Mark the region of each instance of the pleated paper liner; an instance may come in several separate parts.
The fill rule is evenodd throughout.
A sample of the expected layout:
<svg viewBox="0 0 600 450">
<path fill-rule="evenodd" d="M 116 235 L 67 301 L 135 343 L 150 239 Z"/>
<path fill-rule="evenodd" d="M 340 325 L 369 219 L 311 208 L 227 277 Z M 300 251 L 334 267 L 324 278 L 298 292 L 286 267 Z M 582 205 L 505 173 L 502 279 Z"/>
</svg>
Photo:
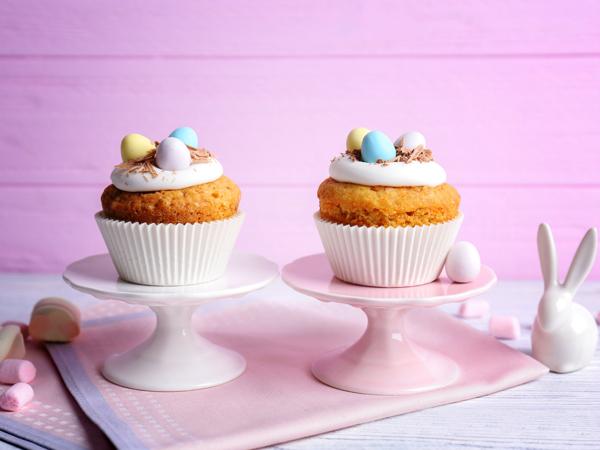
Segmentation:
<svg viewBox="0 0 600 450">
<path fill-rule="evenodd" d="M 333 271 L 337 278 L 355 284 L 380 287 L 399 287 L 420 285 L 431 282 L 438 278 L 443 267 L 447 254 L 455 240 L 463 220 L 462 212 L 454 219 L 445 223 L 412 227 L 373 227 L 344 225 L 322 220 L 318 212 L 313 216 L 327 256 Z"/>
<path fill-rule="evenodd" d="M 223 220 L 191 224 L 150 224 L 107 219 L 100 211 L 95 218 L 117 271 L 123 280 L 146 285 L 171 286 L 195 284 L 214 280 L 223 275 L 232 252 L 244 218 L 244 212 L 239 212 L 233 217 Z"/>
</svg>

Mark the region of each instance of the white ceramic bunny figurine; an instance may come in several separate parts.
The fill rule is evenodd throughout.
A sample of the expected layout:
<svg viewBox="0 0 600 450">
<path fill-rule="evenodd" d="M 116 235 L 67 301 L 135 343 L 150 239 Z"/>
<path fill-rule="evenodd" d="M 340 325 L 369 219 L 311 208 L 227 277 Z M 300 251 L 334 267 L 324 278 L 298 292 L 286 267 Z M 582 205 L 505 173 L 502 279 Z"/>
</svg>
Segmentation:
<svg viewBox="0 0 600 450">
<path fill-rule="evenodd" d="M 539 303 L 537 315 L 532 329 L 532 346 L 533 356 L 554 372 L 565 373 L 581 369 L 589 363 L 594 355 L 598 339 L 598 328 L 592 315 L 585 307 L 573 302 L 574 295 L 589 273 L 595 260 L 597 248 L 597 230 L 593 228 L 589 229 L 578 248 L 563 284 L 559 284 L 556 250 L 551 230 L 548 224 L 541 224 L 538 229 L 537 242 L 544 283 L 544 293 Z"/>
</svg>

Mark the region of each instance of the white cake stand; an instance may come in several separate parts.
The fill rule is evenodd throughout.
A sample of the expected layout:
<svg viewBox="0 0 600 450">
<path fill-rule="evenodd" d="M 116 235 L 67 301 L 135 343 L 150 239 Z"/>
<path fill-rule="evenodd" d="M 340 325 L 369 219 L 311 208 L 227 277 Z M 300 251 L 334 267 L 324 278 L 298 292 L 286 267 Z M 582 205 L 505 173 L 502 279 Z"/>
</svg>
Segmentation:
<svg viewBox="0 0 600 450">
<path fill-rule="evenodd" d="M 91 256 L 70 264 L 62 276 L 71 287 L 100 299 L 112 299 L 150 307 L 158 317 L 154 333 L 142 344 L 127 352 L 109 357 L 103 366 L 102 373 L 110 381 L 129 388 L 153 391 L 179 391 L 205 388 L 222 384 L 232 380 L 242 374 L 246 366 L 245 359 L 237 353 L 214 344 L 194 331 L 191 322 L 192 314 L 198 305 L 217 299 L 237 297 L 262 288 L 278 276 L 278 266 L 262 257 L 254 254 L 233 253 L 225 275 L 216 281 L 196 285 L 169 287 L 137 285 L 120 279 L 108 254 Z"/>
<path fill-rule="evenodd" d="M 324 253 L 301 258 L 285 266 L 282 271 L 282 279 L 293 289 L 322 301 L 346 304 L 362 309 L 368 318 L 367 327 L 360 339 L 350 346 L 333 351 L 315 362 L 312 368 L 314 376 L 324 383 L 339 389 L 366 394 L 395 395 L 427 391 L 444 387 L 458 380 L 461 375 L 461 369 L 457 363 L 441 352 L 426 348 L 411 339 L 405 332 L 404 321 L 410 308 L 431 307 L 446 303 L 462 301 L 485 292 L 496 282 L 496 276 L 489 267 L 483 266 L 479 277 L 471 283 L 453 283 L 444 277 L 425 285 L 403 288 L 377 288 L 349 284 L 335 278 Z"/>
</svg>

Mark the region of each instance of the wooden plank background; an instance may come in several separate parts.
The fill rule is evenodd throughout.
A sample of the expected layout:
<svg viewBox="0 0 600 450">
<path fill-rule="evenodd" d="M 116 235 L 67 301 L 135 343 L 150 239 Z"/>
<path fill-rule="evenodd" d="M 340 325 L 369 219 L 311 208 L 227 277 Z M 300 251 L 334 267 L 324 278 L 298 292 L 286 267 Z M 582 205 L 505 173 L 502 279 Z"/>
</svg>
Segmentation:
<svg viewBox="0 0 600 450">
<path fill-rule="evenodd" d="M 105 249 L 92 217 L 99 206 L 99 196 L 119 155 L 119 141 L 125 133 L 136 131 L 157 139 L 186 123 L 198 129 L 201 143 L 218 155 L 228 175 L 241 185 L 247 218 L 239 248 L 260 252 L 282 263 L 321 248 L 312 222 L 318 183 L 327 175 L 328 160 L 343 149 L 346 132 L 355 125 L 384 130 L 392 138 L 409 129 L 420 129 L 462 195 L 466 219 L 460 236 L 477 244 L 485 261 L 506 278 L 539 278 L 535 241 L 536 225 L 542 220 L 553 224 L 564 270 L 585 228 L 600 223 L 600 3 L 592 1 L 466 1 L 462 2 L 394 1 L 182 1 L 167 8 L 163 2 L 44 2 L 10 0 L 0 3 L 0 270 L 59 271 L 72 259 Z M 600 263 L 592 274 L 600 278 Z"/>
</svg>

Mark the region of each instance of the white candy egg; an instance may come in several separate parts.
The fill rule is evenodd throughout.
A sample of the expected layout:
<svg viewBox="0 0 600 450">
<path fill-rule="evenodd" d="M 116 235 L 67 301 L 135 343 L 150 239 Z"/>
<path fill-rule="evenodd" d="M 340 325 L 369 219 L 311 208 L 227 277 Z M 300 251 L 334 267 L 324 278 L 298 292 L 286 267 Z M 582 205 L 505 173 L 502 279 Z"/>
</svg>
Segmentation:
<svg viewBox="0 0 600 450">
<path fill-rule="evenodd" d="M 403 147 L 409 150 L 412 150 L 420 146 L 426 148 L 426 142 L 425 138 L 423 134 L 417 131 L 412 131 L 404 134 L 397 139 L 394 144 L 397 147 Z"/>
<path fill-rule="evenodd" d="M 169 137 L 163 140 L 159 145 L 157 149 L 155 158 L 157 166 L 162 169 L 172 171 L 187 169 L 191 164 L 191 157 L 189 149 L 186 146 L 179 138 Z"/>
<path fill-rule="evenodd" d="M 462 283 L 470 282 L 476 279 L 480 272 L 481 268 L 481 262 L 480 255 L 476 247 L 472 243 L 465 241 L 460 241 L 453 245 L 448 254 L 445 264 L 446 274 L 452 281 Z"/>
</svg>

